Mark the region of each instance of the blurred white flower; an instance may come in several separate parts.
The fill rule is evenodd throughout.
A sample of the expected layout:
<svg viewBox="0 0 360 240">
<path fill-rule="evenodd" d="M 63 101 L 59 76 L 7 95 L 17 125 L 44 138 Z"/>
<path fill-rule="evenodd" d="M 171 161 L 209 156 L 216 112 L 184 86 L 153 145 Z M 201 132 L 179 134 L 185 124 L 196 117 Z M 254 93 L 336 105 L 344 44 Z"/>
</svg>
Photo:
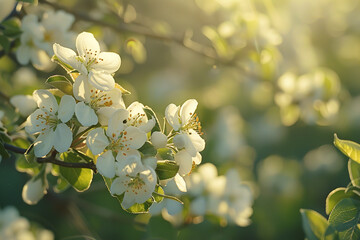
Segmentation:
<svg viewBox="0 0 360 240">
<path fill-rule="evenodd" d="M 91 126 L 97 124 L 98 122 L 102 125 L 107 125 L 109 118 L 114 112 L 120 108 L 125 108 L 125 106 L 122 98 L 122 94 L 120 89 L 116 87 L 109 91 L 105 91 L 99 90 L 94 87 L 89 83 L 84 75 L 79 75 L 76 80 L 73 86 L 73 92 L 76 99 L 80 101 L 76 105 L 75 110 L 75 114 L 80 123 L 84 126 Z"/>
<path fill-rule="evenodd" d="M 37 157 L 41 157 L 47 155 L 53 147 L 60 153 L 67 151 L 72 142 L 72 131 L 65 123 L 71 119 L 74 113 L 75 107 L 75 101 L 73 97 L 69 95 L 65 95 L 62 97 L 59 106 L 54 96 L 48 90 L 34 90 L 33 96 L 39 108 L 27 118 L 25 130 L 31 134 L 35 134 L 40 133 L 34 143 L 34 152 Z"/>
<path fill-rule="evenodd" d="M 20 114 L 20 115 L 24 117 L 28 117 L 37 107 L 37 105 L 32 95 L 16 95 L 10 98 L 10 102 L 16 109 Z"/>
<path fill-rule="evenodd" d="M 56 43 L 53 45 L 53 49 L 56 56 L 64 63 L 69 65 L 80 72 L 82 74 L 86 76 L 89 83 L 95 87 L 100 90 L 107 91 L 112 90 L 115 86 L 115 81 L 112 74 L 118 70 L 121 64 L 121 60 L 119 55 L 115 53 L 109 52 L 100 52 L 100 48 L 99 44 L 92 34 L 87 32 L 81 32 L 77 37 L 76 42 L 76 46 L 79 56 L 71 49 L 63 47 Z"/>
<path fill-rule="evenodd" d="M 25 203 L 32 205 L 36 204 L 40 200 L 41 200 L 43 196 L 47 193 L 46 189 L 47 187 L 47 183 L 44 183 L 43 179 L 40 177 L 36 179 L 36 177 L 27 182 L 24 186 L 22 192 L 22 197 Z"/>
<path fill-rule="evenodd" d="M 176 147 L 180 149 L 184 148 L 188 151 L 191 156 L 195 157 L 197 153 L 202 151 L 205 147 L 205 141 L 200 137 L 201 129 L 200 123 L 198 118 L 195 113 L 198 103 L 195 99 L 190 99 L 185 102 L 181 107 L 174 104 L 168 105 L 165 111 L 165 115 L 168 122 L 173 128 L 175 131 L 179 131 L 179 133 L 175 135 L 173 141 Z"/>
<path fill-rule="evenodd" d="M 120 195 L 124 193 L 124 197 L 121 204 L 125 210 L 127 209 L 136 203 L 143 203 L 150 198 L 155 189 L 156 181 L 156 174 L 153 168 L 142 165 L 140 157 L 133 157 L 135 160 L 128 158 L 128 160 L 120 163 L 122 165 L 118 168 L 119 170 L 116 174 L 117 176 L 112 183 L 110 190 L 112 194 Z"/>
<path fill-rule="evenodd" d="M 16 208 L 11 206 L 9 206 L 0 211 L 0 239 L 5 240 L 54 240 L 54 235 L 51 231 L 44 229 L 40 228 L 37 226 L 33 225 L 25 218 L 20 216 Z"/>
<path fill-rule="evenodd" d="M 37 82 L 37 78 L 35 73 L 31 68 L 25 67 L 20 67 L 13 75 L 12 80 L 13 80 L 15 85 L 18 86 L 32 86 L 36 84 Z"/>
<path fill-rule="evenodd" d="M 16 54 L 17 59 L 21 65 L 26 65 L 31 61 L 34 66 L 39 69 L 43 70 L 49 67 L 49 65 L 51 62 L 49 57 L 44 49 L 46 49 L 46 44 L 44 41 L 44 27 L 39 23 L 36 15 L 28 14 L 22 20 L 21 28 L 22 32 L 20 39 L 20 45 L 17 49 Z"/>
<path fill-rule="evenodd" d="M 129 115 L 128 111 L 124 109 L 118 109 L 109 120 L 108 126 L 105 136 L 104 129 L 100 128 L 94 129 L 88 134 L 86 142 L 88 147 L 94 155 L 101 154 L 97 159 L 96 165 L 100 173 L 106 177 L 111 178 L 115 177 L 115 160 L 113 152 L 116 154 L 116 160 L 121 161 L 132 155 L 137 155 L 139 154 L 137 150 L 147 141 L 146 133 L 136 127 L 125 125 Z"/>
</svg>

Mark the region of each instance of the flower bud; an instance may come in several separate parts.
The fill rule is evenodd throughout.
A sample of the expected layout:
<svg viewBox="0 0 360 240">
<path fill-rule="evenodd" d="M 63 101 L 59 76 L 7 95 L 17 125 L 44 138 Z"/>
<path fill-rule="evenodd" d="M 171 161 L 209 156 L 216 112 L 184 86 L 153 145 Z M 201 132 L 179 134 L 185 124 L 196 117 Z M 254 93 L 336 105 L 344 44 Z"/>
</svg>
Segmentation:
<svg viewBox="0 0 360 240">
<path fill-rule="evenodd" d="M 158 149 L 159 148 L 165 148 L 167 143 L 167 136 L 161 132 L 157 131 L 156 131 L 152 133 L 151 137 L 151 141 L 154 147 Z"/>
<path fill-rule="evenodd" d="M 25 202 L 30 205 L 33 205 L 37 203 L 46 193 L 46 186 L 43 182 L 41 178 L 35 179 L 34 178 L 30 180 L 24 185 L 22 193 L 22 197 L 24 201 Z"/>
</svg>

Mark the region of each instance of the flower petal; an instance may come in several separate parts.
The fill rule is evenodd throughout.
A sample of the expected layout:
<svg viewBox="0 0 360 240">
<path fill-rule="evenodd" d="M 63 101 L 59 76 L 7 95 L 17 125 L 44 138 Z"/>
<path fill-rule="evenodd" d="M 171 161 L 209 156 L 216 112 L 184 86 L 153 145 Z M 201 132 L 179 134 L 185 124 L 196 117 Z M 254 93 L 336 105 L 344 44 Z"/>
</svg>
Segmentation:
<svg viewBox="0 0 360 240">
<path fill-rule="evenodd" d="M 34 91 L 33 96 L 39 108 L 43 110 L 46 109 L 47 111 L 55 114 L 58 110 L 58 105 L 56 100 L 54 96 L 47 90 L 40 89 L 42 90 L 38 90 Z"/>
<path fill-rule="evenodd" d="M 167 144 L 167 137 L 164 133 L 157 131 L 156 131 L 152 133 L 151 137 L 151 141 L 154 147 L 158 149 L 159 148 L 165 148 Z"/>
<path fill-rule="evenodd" d="M 121 204 L 124 209 L 128 209 L 129 208 L 133 205 L 135 204 L 135 194 L 134 194 L 130 191 L 128 192 L 126 192 L 124 196 L 123 200 Z"/>
<path fill-rule="evenodd" d="M 103 126 L 109 125 L 108 124 L 109 120 L 114 113 L 120 109 L 113 107 L 102 107 L 98 109 L 96 113 L 98 117 L 99 123 Z"/>
<path fill-rule="evenodd" d="M 74 84 L 73 85 L 73 94 L 75 98 L 79 101 L 83 101 L 87 103 L 88 103 L 92 100 L 90 99 L 91 93 L 91 85 L 89 84 L 87 76 L 80 74 L 75 80 Z"/>
<path fill-rule="evenodd" d="M 188 136 L 192 144 L 198 153 L 204 150 L 205 146 L 205 142 L 197 132 L 190 128 Z M 187 147 L 186 145 L 185 148 Z"/>
<path fill-rule="evenodd" d="M 43 123 L 40 122 L 44 121 L 39 117 L 41 116 L 45 116 L 45 112 L 40 109 L 37 109 L 36 111 L 29 116 L 28 117 L 26 121 L 25 130 L 30 134 L 41 132 L 43 128 L 48 127 Z"/>
<path fill-rule="evenodd" d="M 146 142 L 147 138 L 146 133 L 141 130 L 138 128 L 131 126 L 129 127 L 127 127 L 124 132 L 124 136 L 126 136 L 126 142 L 130 148 L 134 149 L 138 149 Z"/>
<path fill-rule="evenodd" d="M 68 122 L 72 117 L 74 113 L 75 109 L 75 100 L 72 96 L 68 95 L 64 95 L 61 99 L 59 106 L 58 114 L 58 118 L 64 123 Z"/>
<path fill-rule="evenodd" d="M 91 58 L 92 58 L 96 57 L 100 52 L 100 47 L 98 42 L 95 38 L 92 33 L 86 32 L 81 32 L 77 37 L 76 42 L 76 46 L 79 56 L 85 59 L 87 63 Z"/>
<path fill-rule="evenodd" d="M 64 63 L 69 65 L 74 68 L 80 70 L 79 67 L 79 62 L 76 58 L 76 54 L 72 49 L 64 47 L 56 43 L 53 46 L 53 50 L 55 55 L 57 56 L 60 61 Z"/>
<path fill-rule="evenodd" d="M 109 141 L 105 134 L 104 135 L 104 130 L 101 128 L 97 128 L 93 130 L 89 132 L 89 133 L 86 140 L 87 145 L 91 151 L 93 155 L 97 155 L 103 152 L 105 148 L 109 145 Z"/>
<path fill-rule="evenodd" d="M 126 120 L 128 116 L 128 111 L 124 109 L 120 109 L 115 112 L 112 115 L 108 122 L 107 136 L 108 136 L 112 138 L 117 139 L 122 131 L 123 131 L 125 126 Z"/>
<path fill-rule="evenodd" d="M 146 122 L 146 123 L 139 126 L 139 129 L 146 133 L 150 132 L 154 127 L 156 123 L 156 120 L 153 118 L 151 118 L 151 119 Z"/>
<path fill-rule="evenodd" d="M 38 138 L 36 140 L 34 146 L 34 152 L 36 157 L 42 157 L 48 154 L 52 148 L 54 144 L 55 138 L 54 139 L 55 133 L 51 130 L 48 131 L 40 134 Z"/>
<path fill-rule="evenodd" d="M 186 182 L 184 181 L 183 177 L 182 177 L 177 173 L 174 178 L 174 180 L 176 184 L 176 185 L 181 192 L 187 192 Z"/>
<path fill-rule="evenodd" d="M 192 168 L 192 158 L 190 154 L 185 150 L 182 150 L 175 154 L 174 159 L 175 161 L 179 166 L 178 174 L 182 176 L 184 176 L 190 172 Z"/>
<path fill-rule="evenodd" d="M 112 151 L 106 151 L 97 158 L 96 166 L 99 172 L 99 173 L 108 178 L 113 178 L 115 175 L 115 159 L 112 153 Z"/>
<path fill-rule="evenodd" d="M 181 107 L 180 112 L 181 122 L 183 126 L 187 124 L 190 119 L 194 114 L 196 110 L 198 103 L 195 99 L 188 99 Z"/>
<path fill-rule="evenodd" d="M 129 180 L 129 177 L 123 175 L 116 178 L 115 179 L 112 183 L 110 189 L 111 194 L 116 195 L 120 195 L 127 190 L 128 187 L 127 184 Z"/>
<path fill-rule="evenodd" d="M 24 45 L 21 45 L 17 48 L 16 53 L 16 57 L 18 62 L 22 65 L 27 65 L 29 63 L 31 55 L 31 50 L 28 46 Z"/>
<path fill-rule="evenodd" d="M 94 110 L 83 102 L 78 102 L 75 107 L 75 114 L 77 118 L 82 125 L 87 127 L 90 126 L 94 125 L 98 123 L 98 118 Z"/>
<path fill-rule="evenodd" d="M 192 158 L 192 161 L 197 165 L 199 165 L 202 161 L 202 155 L 198 152 L 195 157 Z"/>
<path fill-rule="evenodd" d="M 91 66 L 97 71 L 103 71 L 107 73 L 111 74 L 117 71 L 120 67 L 121 63 L 121 59 L 119 55 L 115 53 L 111 52 L 101 52 L 98 56 L 98 60 Z"/>
<path fill-rule="evenodd" d="M 54 138 L 55 136 L 54 147 L 59 153 L 66 152 L 69 148 L 71 144 L 73 139 L 72 136 L 72 132 L 68 126 L 64 123 L 59 123 L 56 128 Z"/>
<path fill-rule="evenodd" d="M 174 104 L 169 104 L 166 109 L 165 112 L 165 116 L 169 124 L 173 127 L 175 131 L 179 130 L 181 126 L 179 116 L 179 110 L 180 108 Z"/>
<path fill-rule="evenodd" d="M 92 71 L 89 72 L 88 79 L 91 84 L 96 88 L 100 90 L 106 91 L 110 91 L 111 90 L 115 87 L 115 81 L 112 75 L 108 73 L 104 72 L 100 72 L 92 70 Z"/>
<path fill-rule="evenodd" d="M 27 182 L 24 186 L 22 192 L 22 197 L 25 203 L 32 205 L 36 204 L 46 193 L 46 186 L 43 182 L 41 178 L 39 178 L 35 180 L 35 178 L 33 178 Z"/>
<path fill-rule="evenodd" d="M 29 116 L 32 112 L 34 112 L 37 107 L 37 105 L 34 99 L 31 95 L 16 95 L 10 98 L 10 103 L 19 111 L 20 115 L 24 116 L 25 117 Z"/>
</svg>

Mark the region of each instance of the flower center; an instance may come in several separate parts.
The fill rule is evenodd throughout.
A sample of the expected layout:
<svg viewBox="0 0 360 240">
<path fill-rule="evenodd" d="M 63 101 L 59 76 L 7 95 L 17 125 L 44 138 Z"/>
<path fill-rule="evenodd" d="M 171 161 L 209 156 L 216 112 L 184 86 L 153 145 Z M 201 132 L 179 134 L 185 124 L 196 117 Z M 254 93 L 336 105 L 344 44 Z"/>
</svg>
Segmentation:
<svg viewBox="0 0 360 240">
<path fill-rule="evenodd" d="M 131 179 L 129 183 L 128 182 L 128 187 L 130 187 L 132 192 L 135 194 L 138 194 L 140 189 L 141 191 L 142 189 L 145 185 L 145 183 L 140 177 L 140 173 L 137 173 L 136 177 L 132 177 L 128 175 L 127 176 Z M 147 191 L 145 190 L 144 190 L 145 192 Z"/>
<path fill-rule="evenodd" d="M 43 113 L 45 114 L 41 114 L 37 115 L 36 120 L 40 121 L 40 123 L 36 125 L 36 127 L 43 126 L 42 130 L 41 128 L 42 134 L 44 134 L 43 132 L 47 129 L 55 129 L 59 121 L 56 116 L 51 114 L 51 115 L 46 112 Z"/>
<path fill-rule="evenodd" d="M 135 126 L 135 127 L 140 125 L 144 123 L 145 123 L 145 114 L 138 113 L 140 112 L 134 114 L 134 113 L 131 112 L 134 110 L 129 110 L 129 114 L 128 121 L 130 124 L 130 125 Z"/>
<path fill-rule="evenodd" d="M 192 114 L 192 116 L 186 125 L 184 125 L 181 129 L 181 130 L 186 131 L 190 129 L 192 129 L 196 131 L 200 136 L 203 135 L 201 124 L 199 120 L 199 118 L 196 113 L 194 114 Z"/>
<path fill-rule="evenodd" d="M 95 110 L 101 107 L 109 107 L 113 105 L 113 102 L 110 96 L 108 96 L 106 92 L 99 90 L 95 90 L 91 89 L 91 94 L 90 98 L 91 100 L 89 104 L 91 108 L 95 109 Z"/>
<path fill-rule="evenodd" d="M 130 149 L 129 145 L 127 142 L 128 140 L 132 140 L 132 138 L 128 138 L 127 136 L 127 132 L 125 131 L 124 131 L 119 134 L 118 138 L 117 139 L 115 133 L 112 134 L 111 138 L 111 142 L 108 146 L 107 149 L 117 153 L 120 151 L 129 151 Z M 124 152 L 123 155 L 126 156 L 128 155 Z"/>
</svg>

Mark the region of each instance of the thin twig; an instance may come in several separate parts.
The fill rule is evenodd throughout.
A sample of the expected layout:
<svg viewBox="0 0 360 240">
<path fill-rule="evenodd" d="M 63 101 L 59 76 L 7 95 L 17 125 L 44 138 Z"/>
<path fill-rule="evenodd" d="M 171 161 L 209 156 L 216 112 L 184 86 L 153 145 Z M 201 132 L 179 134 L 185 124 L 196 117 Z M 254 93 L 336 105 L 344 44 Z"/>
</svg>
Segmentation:
<svg viewBox="0 0 360 240">
<path fill-rule="evenodd" d="M 57 153 L 56 151 L 53 151 L 51 155 L 49 157 L 45 158 L 38 158 L 36 159 L 38 163 L 50 163 L 58 165 L 63 167 L 74 168 L 86 168 L 90 169 L 94 171 L 94 173 L 97 173 L 97 169 L 95 164 L 93 162 L 81 163 L 74 163 L 61 161 L 57 159 L 55 157 Z M 4 144 L 5 149 L 6 149 L 15 153 L 24 154 L 26 151 L 27 150 L 16 146 L 5 143 Z"/>
</svg>

